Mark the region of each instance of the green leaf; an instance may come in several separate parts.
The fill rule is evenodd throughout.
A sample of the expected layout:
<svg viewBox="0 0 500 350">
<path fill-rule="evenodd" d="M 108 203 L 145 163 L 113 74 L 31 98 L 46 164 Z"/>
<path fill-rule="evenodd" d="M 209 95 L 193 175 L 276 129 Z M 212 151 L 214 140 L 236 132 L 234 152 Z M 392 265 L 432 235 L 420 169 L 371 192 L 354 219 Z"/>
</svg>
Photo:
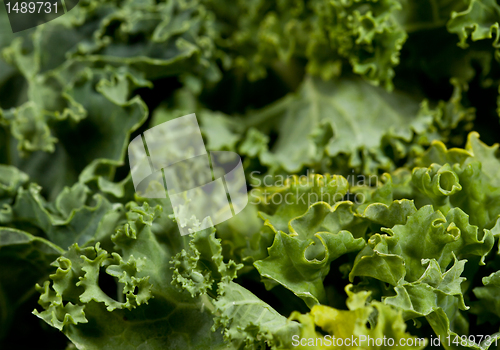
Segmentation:
<svg viewBox="0 0 500 350">
<path fill-rule="evenodd" d="M 270 306 L 246 289 L 233 282 L 224 287 L 224 294 L 214 301 L 216 315 L 214 328 L 219 326 L 223 327 L 224 339 L 232 344 L 236 349 L 251 348 L 264 348 L 266 343 L 272 349 L 289 347 L 293 336 L 299 334 L 299 324 L 293 321 L 287 319 L 281 315 Z"/>
<path fill-rule="evenodd" d="M 358 233 L 356 227 L 357 221 L 351 210 L 352 202 L 339 202 L 332 207 L 325 202 L 319 202 L 310 206 L 307 212 L 301 216 L 291 220 L 289 234 L 282 231 L 277 231 L 273 244 L 269 249 L 269 257 L 254 263 L 268 289 L 279 283 L 304 300 L 309 307 L 321 302 L 326 302 L 326 297 L 323 281 L 330 270 L 330 263 L 344 254 L 361 250 L 365 244 L 362 238 L 355 239 L 350 231 Z"/>
<path fill-rule="evenodd" d="M 480 302 L 473 303 L 472 312 L 477 313 L 481 321 L 479 322 L 490 321 L 496 318 L 500 317 L 500 307 L 497 296 L 500 286 L 500 271 L 498 271 L 493 273 L 488 276 L 482 278 L 483 286 L 479 286 L 473 289 L 473 292 L 479 301 Z"/>
<path fill-rule="evenodd" d="M 448 22 L 447 27 L 449 32 L 457 34 L 459 37 L 460 41 L 458 45 L 463 48 L 468 48 L 467 40 L 469 37 L 474 41 L 493 38 L 496 32 L 496 36 L 494 39 L 493 45 L 497 50 L 500 46 L 499 42 L 499 27 L 498 20 L 500 16 L 500 7 L 495 0 L 470 0 L 467 9 L 462 12 L 452 12 L 450 21 Z"/>
<path fill-rule="evenodd" d="M 144 347 L 152 349 L 198 349 L 202 348 L 219 349 L 226 349 L 221 336 L 211 331 L 213 320 L 210 310 L 203 307 L 205 303 L 199 298 L 194 299 L 186 292 L 181 292 L 171 284 L 172 274 L 168 268 L 169 261 L 173 256 L 172 244 L 181 237 L 176 229 L 168 233 L 166 238 L 152 233 L 153 222 L 160 213 L 160 207 L 152 208 L 146 203 L 141 208 L 131 202 L 127 216 L 128 220 L 118 228 L 113 240 L 116 246 L 113 253 L 107 252 L 98 245 L 81 248 L 75 245 L 54 263 L 59 268 L 44 285 L 38 288 L 42 294 L 39 302 L 44 310 L 33 312 L 52 326 L 61 329 L 72 342 L 85 349 L 114 349 L 118 348 L 133 349 Z M 116 296 L 108 294 L 110 290 L 103 290 L 102 275 L 116 279 Z M 168 243 L 168 237 L 172 237 L 172 243 Z"/>
<path fill-rule="evenodd" d="M 413 98 L 397 91 L 390 94 L 383 90 L 355 79 L 341 79 L 329 82 L 307 77 L 297 93 L 289 95 L 272 105 L 248 117 L 247 124 L 253 126 L 259 123 L 276 124 L 279 136 L 269 155 L 261 154 L 260 159 L 263 164 L 274 167 L 278 165 L 288 172 L 296 172 L 305 167 L 318 167 L 323 160 L 323 151 L 331 158 L 343 154 L 348 157 L 349 166 L 362 168 L 364 173 L 372 173 L 377 168 L 390 170 L 394 163 L 380 150 L 386 139 L 410 142 L 415 133 L 424 133 L 432 126 L 432 117 L 423 113 L 419 113 L 419 103 Z M 334 135 L 321 143 L 315 143 L 314 134 L 326 127 L 331 127 Z M 383 125 L 377 121 L 383 117 L 386 121 Z"/>
<path fill-rule="evenodd" d="M 27 183 L 29 179 L 27 175 L 15 167 L 11 166 L 5 165 L 0 164 L 0 203 L 5 204 L 11 204 L 12 198 L 14 198 L 19 188 Z"/>
<path fill-rule="evenodd" d="M 306 69 L 307 73 L 329 80 L 341 74 L 343 64 L 347 63 L 352 66 L 352 70 L 372 83 L 392 89 L 393 67 L 399 64 L 399 53 L 407 36 L 396 20 L 396 13 L 403 8 L 398 1 L 365 1 L 361 0 L 352 2 L 336 1 L 325 3 L 321 1 L 282 3 L 263 6 L 259 3 L 236 3 L 225 1 L 205 1 L 218 18 L 233 18 L 238 20 L 225 21 L 221 36 L 225 38 L 214 41 L 234 56 L 233 65 L 247 73 L 250 80 L 255 80 L 266 76 L 266 68 L 270 66 L 283 75 L 283 79 L 290 84 L 294 83 L 299 73 L 294 68 L 294 58 L 307 58 Z M 291 63 L 291 69 L 283 69 L 276 61 Z"/>
<path fill-rule="evenodd" d="M 440 211 L 434 211 L 432 206 L 428 205 L 421 208 L 415 213 L 410 216 L 405 224 L 397 225 L 390 229 L 384 229 L 389 235 L 375 234 L 369 239 L 368 244 L 358 255 L 350 275 L 351 282 L 357 276 L 368 276 L 373 277 L 396 286 L 404 280 L 408 282 L 413 282 L 419 279 L 425 273 L 425 267 L 421 264 L 422 259 L 435 259 L 443 272 L 453 260 L 455 255 L 460 256 L 475 255 L 481 257 L 481 263 L 492 248 L 494 242 L 493 235 L 489 230 L 485 230 L 483 234 L 478 233 L 478 227 L 469 224 L 468 217 L 460 208 L 452 208 L 445 217 Z"/>
<path fill-rule="evenodd" d="M 426 269 L 419 279 L 410 283 L 402 282 L 395 286 L 396 296 L 385 298 L 384 302 L 404 310 L 405 319 L 411 319 L 422 316 L 427 316 L 438 308 L 442 308 L 449 314 L 453 314 L 457 312 L 458 308 L 466 310 L 461 288 L 461 283 L 466 279 L 459 276 L 462 274 L 466 260 L 459 261 L 455 260 L 454 265 L 448 270 L 442 273 L 438 262 L 434 259 L 422 259 L 422 266 Z"/>
<path fill-rule="evenodd" d="M 3 269 L 0 279 L 0 339 L 2 339 L 8 334 L 12 320 L 19 315 L 18 308 L 35 294 L 35 283 L 42 281 L 48 277 L 49 273 L 53 272 L 54 268 L 50 266 L 51 262 L 64 252 L 62 249 L 50 242 L 42 238 L 34 236 L 26 232 L 10 228 L 0 227 L 0 263 Z"/>
<path fill-rule="evenodd" d="M 48 203 L 40 194 L 41 187 L 33 183 L 26 190 L 20 188 L 15 203 L 12 207 L 12 214 L 11 219 L 12 225 L 22 227 L 31 226 L 42 230 L 50 240 L 65 249 L 75 243 L 83 246 L 100 239 L 110 236 L 114 230 L 117 221 L 123 214 L 123 208 L 121 204 L 111 204 L 106 198 L 99 194 L 94 195 L 92 206 L 87 204 L 89 188 L 81 183 L 77 183 L 71 188 L 67 188 L 61 192 L 54 203 Z"/>
<path fill-rule="evenodd" d="M 215 238 L 215 228 L 211 227 L 206 229 L 195 232 L 189 244 L 189 250 L 184 250 L 176 255 L 171 262 L 173 273 L 173 284 L 190 292 L 192 297 L 210 292 L 212 296 L 224 293 L 218 288 L 223 288 L 231 281 L 237 277 L 237 271 L 242 268 L 242 264 L 237 264 L 231 260 L 227 263 L 223 262 L 222 249 L 219 239 Z M 212 290 L 216 282 L 217 284 L 217 290 Z"/>
<path fill-rule="evenodd" d="M 372 203 L 367 206 L 362 215 L 365 218 L 384 227 L 390 228 L 396 225 L 402 225 L 406 223 L 408 216 L 413 215 L 417 210 L 413 202 L 404 198 L 403 200 L 394 200 L 389 206 L 383 203 Z"/>
<path fill-rule="evenodd" d="M 417 189 L 423 194 L 426 199 L 431 201 L 435 208 L 439 208 L 442 212 L 446 213 L 449 208 L 448 206 L 448 197 L 462 190 L 459 180 L 459 176 L 454 172 L 448 163 L 442 166 L 434 163 L 428 168 L 414 168 L 412 175 L 412 182 Z"/>
<path fill-rule="evenodd" d="M 305 213 L 312 204 L 318 202 L 323 202 L 332 205 L 343 200 L 344 196 L 348 193 L 349 185 L 347 181 L 344 177 L 337 175 L 328 175 L 313 174 L 306 176 L 293 176 L 284 178 L 277 174 L 274 186 L 269 186 L 265 178 L 262 183 L 265 186 L 252 189 L 250 195 L 263 211 L 258 214 L 265 221 L 264 225 L 271 227 L 274 232 L 280 230 L 285 232 L 289 232 L 289 221 Z"/>
<path fill-rule="evenodd" d="M 414 344 L 401 347 L 408 348 L 423 349 L 428 343 L 427 339 L 418 340 L 406 331 L 406 326 L 401 311 L 377 301 L 366 302 L 371 293 L 364 291 L 356 293 L 351 291 L 353 286 L 348 284 L 345 289 L 348 295 L 347 304 L 349 310 L 340 310 L 324 305 L 315 305 L 308 314 L 302 315 L 295 311 L 290 318 L 299 321 L 302 326 L 301 337 L 295 339 L 294 347 L 301 349 L 324 349 L 325 347 L 315 344 L 324 344 L 328 347 L 336 343 L 338 338 L 356 342 L 351 345 L 343 345 L 343 347 L 357 346 L 369 349 L 376 349 L 381 348 L 368 341 L 369 337 L 373 339 L 393 339 L 394 343 L 399 345 L 408 344 Z M 317 326 L 324 332 L 337 339 L 330 339 L 330 344 L 324 342 L 328 339 L 322 333 L 318 332 Z M 306 340 L 306 346 L 301 346 L 299 340 L 303 342 L 302 337 Z M 318 338 L 323 338 L 321 342 L 317 342 Z"/>
<path fill-rule="evenodd" d="M 436 334 L 442 339 L 450 339 L 451 341 L 442 343 L 443 347 L 447 350 L 467 349 L 482 350 L 488 349 L 494 344 L 495 348 L 500 336 L 499 332 L 492 335 L 485 335 L 480 344 L 470 341 L 468 338 L 463 340 L 459 334 L 450 330 L 450 323 L 445 313 L 441 308 L 426 317 Z"/>
<path fill-rule="evenodd" d="M 498 200 L 500 196 L 500 181 L 498 177 L 500 170 L 500 162 L 495 155 L 498 145 L 488 146 L 481 142 L 477 133 L 471 132 L 468 137 L 465 149 L 453 149 L 447 150 L 443 144 L 438 142 L 434 143 L 425 154 L 415 162 L 420 166 L 430 167 L 426 170 L 414 170 L 414 174 L 429 172 L 435 174 L 437 167 L 434 163 L 445 166 L 448 179 L 448 188 L 452 189 L 454 184 L 457 190 L 457 180 L 462 189 L 446 195 L 446 200 L 442 195 L 432 198 L 433 204 L 444 205 L 443 210 L 447 211 L 449 207 L 459 207 L 469 215 L 472 224 L 477 225 L 480 229 L 493 227 L 497 221 L 499 213 Z M 416 188 L 423 192 L 424 196 L 429 196 L 425 189 L 420 185 Z"/>
<path fill-rule="evenodd" d="M 288 321 L 270 306 L 258 298 L 252 292 L 231 281 L 237 277 L 237 272 L 244 265 L 238 264 L 231 260 L 224 262 L 220 240 L 215 238 L 215 228 L 208 228 L 193 233 L 188 249 L 184 249 L 171 260 L 173 275 L 172 284 L 185 291 L 189 292 L 192 297 L 202 295 L 202 299 L 213 306 L 214 322 L 213 331 L 221 326 L 224 339 L 236 349 L 241 349 L 249 347 L 261 348 L 267 345 L 274 349 L 278 346 L 290 343 L 291 336 L 298 333 L 298 324 Z"/>
</svg>

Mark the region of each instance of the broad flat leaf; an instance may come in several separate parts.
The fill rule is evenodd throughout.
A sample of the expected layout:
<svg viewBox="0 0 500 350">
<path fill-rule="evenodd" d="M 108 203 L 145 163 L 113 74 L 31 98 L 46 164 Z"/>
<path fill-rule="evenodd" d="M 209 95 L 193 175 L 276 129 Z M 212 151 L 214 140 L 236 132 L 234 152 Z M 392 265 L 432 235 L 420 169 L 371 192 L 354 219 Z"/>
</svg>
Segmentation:
<svg viewBox="0 0 500 350">
<path fill-rule="evenodd" d="M 299 171 L 303 166 L 316 167 L 322 160 L 323 150 L 330 158 L 342 154 L 349 156 L 349 165 L 353 167 L 363 167 L 364 172 L 370 173 L 376 167 L 391 169 L 391 162 L 380 149 L 385 138 L 397 139 L 407 142 L 411 141 L 415 132 L 421 133 L 430 127 L 432 120 L 431 115 L 419 114 L 419 102 L 407 95 L 398 92 L 388 93 L 381 88 L 374 87 L 360 80 L 352 79 L 342 79 L 326 82 L 307 76 L 297 94 L 290 95 L 266 109 L 249 116 L 247 123 L 252 126 L 253 121 L 275 121 L 280 135 L 269 156 L 261 156 L 261 161 L 267 165 L 274 166 L 279 165 L 289 172 Z M 317 130 L 331 126 L 334 136 L 320 143 L 316 143 L 313 137 Z M 377 122 L 382 115 L 386 123 Z"/>
</svg>

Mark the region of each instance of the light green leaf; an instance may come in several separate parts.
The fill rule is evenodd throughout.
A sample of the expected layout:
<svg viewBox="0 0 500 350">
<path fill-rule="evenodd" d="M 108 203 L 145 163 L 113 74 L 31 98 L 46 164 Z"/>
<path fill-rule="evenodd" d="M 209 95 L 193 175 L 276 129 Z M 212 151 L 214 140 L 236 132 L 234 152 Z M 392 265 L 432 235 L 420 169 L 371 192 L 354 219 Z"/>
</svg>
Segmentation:
<svg viewBox="0 0 500 350">
<path fill-rule="evenodd" d="M 281 284 L 306 302 L 309 307 L 327 300 L 322 282 L 330 270 L 330 265 L 332 261 L 347 253 L 358 251 L 366 244 L 362 238 L 355 239 L 352 235 L 358 236 L 357 221 L 351 210 L 352 202 L 339 202 L 332 207 L 325 202 L 319 202 L 312 205 L 305 214 L 290 221 L 290 234 L 277 230 L 273 244 L 269 249 L 269 257 L 254 263 L 268 289 L 277 284 Z"/>
<path fill-rule="evenodd" d="M 406 331 L 406 326 L 401 311 L 377 301 L 366 302 L 371 293 L 364 291 L 356 293 L 351 292 L 353 285 L 348 285 L 345 289 L 348 295 L 346 303 L 349 310 L 340 310 L 324 305 L 315 305 L 308 314 L 302 315 L 295 311 L 290 318 L 299 321 L 302 326 L 301 338 L 306 338 L 306 346 L 295 344 L 294 348 L 301 349 L 319 349 L 346 348 L 353 346 L 368 349 L 377 349 L 382 348 L 368 341 L 369 337 L 373 339 L 393 339 L 395 344 L 401 345 L 406 344 L 413 344 L 399 347 L 404 348 L 423 349 L 428 343 L 427 339 L 418 340 Z M 327 338 L 321 333 L 317 331 L 317 327 L 331 336 L 335 337 L 330 344 L 326 343 Z M 351 342 L 355 340 L 355 344 L 336 346 L 337 339 Z"/>
<path fill-rule="evenodd" d="M 369 239 L 368 244 L 358 255 L 350 275 L 351 282 L 355 276 L 370 276 L 394 285 L 400 284 L 403 279 L 408 282 L 417 281 L 424 273 L 426 268 L 421 264 L 422 259 L 436 259 L 443 272 L 453 260 L 455 255 L 459 256 L 476 255 L 480 257 L 482 262 L 487 253 L 492 249 L 494 241 L 492 233 L 486 229 L 483 234 L 478 233 L 478 227 L 469 224 L 468 217 L 460 208 L 452 208 L 445 217 L 440 211 L 434 211 L 431 205 L 420 208 L 416 213 L 410 216 L 404 225 L 397 225 L 390 229 L 384 229 L 389 235 L 375 234 Z"/>
</svg>

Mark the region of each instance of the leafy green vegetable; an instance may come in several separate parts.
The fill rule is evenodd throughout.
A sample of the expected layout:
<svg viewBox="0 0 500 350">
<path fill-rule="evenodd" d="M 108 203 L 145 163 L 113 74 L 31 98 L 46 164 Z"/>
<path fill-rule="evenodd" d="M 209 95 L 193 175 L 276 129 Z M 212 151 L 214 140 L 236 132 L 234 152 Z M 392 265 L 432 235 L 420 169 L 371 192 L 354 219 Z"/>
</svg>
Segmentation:
<svg viewBox="0 0 500 350">
<path fill-rule="evenodd" d="M 325 339 L 392 339 L 400 348 L 421 348 L 439 343 L 445 349 L 496 349 L 500 333 L 500 248 L 500 156 L 498 150 L 500 99 L 500 5 L 494 0 L 435 1 L 397 0 L 280 0 L 276 1 L 176 0 L 80 0 L 71 11 L 43 25 L 12 34 L 6 6 L 0 8 L 0 348 L 52 349 L 321 349 L 350 347 L 324 343 Z M 195 112 L 207 151 L 234 151 L 241 156 L 249 191 L 247 207 L 229 220 L 181 237 L 169 198 L 144 198 L 135 192 L 127 155 L 128 143 L 152 127 Z M 186 189 L 199 176 L 197 167 L 179 167 Z M 355 348 L 393 348 L 397 346 L 362 344 Z"/>
<path fill-rule="evenodd" d="M 347 285 L 346 290 L 348 295 L 347 304 L 349 310 L 340 310 L 322 305 L 315 305 L 308 314 L 302 315 L 298 313 L 292 314 L 291 318 L 299 320 L 303 325 L 302 338 L 308 339 L 303 347 L 298 341 L 299 349 L 321 349 L 332 348 L 328 346 L 321 346 L 317 339 L 321 339 L 321 333 L 317 332 L 316 327 L 320 327 L 322 331 L 327 332 L 328 334 L 344 341 L 349 339 L 350 344 L 345 346 L 359 346 L 365 348 L 379 348 L 374 344 L 370 345 L 369 338 L 376 339 L 388 338 L 393 340 L 395 344 L 403 345 L 403 348 L 410 348 L 423 349 L 427 343 L 427 339 L 418 339 L 405 332 L 406 327 L 400 311 L 389 306 L 374 300 L 368 303 L 369 292 L 359 292 L 354 294 L 351 290 L 353 285 Z M 330 343 L 339 346 L 341 342 L 330 338 Z"/>
</svg>

